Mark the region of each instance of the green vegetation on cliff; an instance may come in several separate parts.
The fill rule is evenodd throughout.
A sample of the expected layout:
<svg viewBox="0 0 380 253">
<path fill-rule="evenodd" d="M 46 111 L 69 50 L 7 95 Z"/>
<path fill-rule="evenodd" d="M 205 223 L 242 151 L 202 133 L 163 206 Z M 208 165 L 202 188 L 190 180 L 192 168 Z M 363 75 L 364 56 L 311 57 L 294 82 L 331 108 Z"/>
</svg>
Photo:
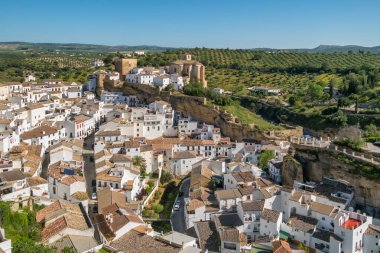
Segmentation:
<svg viewBox="0 0 380 253">
<path fill-rule="evenodd" d="M 349 171 L 351 173 L 356 175 L 360 175 L 370 180 L 379 180 L 380 178 L 380 169 L 368 163 L 360 161 L 342 153 L 335 153 L 335 151 L 332 155 L 336 158 L 340 160 L 353 167 L 353 169 Z"/>
<path fill-rule="evenodd" d="M 9 202 L 0 201 L 0 220 L 1 226 L 5 229 L 5 237 L 12 240 L 12 252 L 17 253 L 30 253 L 34 252 L 51 253 L 55 252 L 55 250 L 51 248 L 44 246 L 38 242 L 40 239 L 41 225 L 35 221 L 35 211 L 31 211 L 26 209 L 16 211 L 12 211 Z M 36 204 L 34 208 L 39 208 Z"/>
<path fill-rule="evenodd" d="M 250 125 L 254 127 L 254 129 L 263 130 L 278 130 L 283 129 L 282 127 L 265 120 L 261 117 L 250 110 L 242 106 L 241 105 L 238 101 L 234 101 L 231 105 L 223 106 L 221 107 L 224 109 L 228 112 L 235 116 L 242 124 Z"/>
<path fill-rule="evenodd" d="M 349 170 L 347 171 L 354 175 L 359 175 L 364 177 L 369 180 L 373 180 L 375 181 L 380 179 L 380 169 L 373 165 L 360 159 L 356 159 L 349 155 L 340 152 L 324 149 L 314 148 L 302 146 L 298 146 L 296 149 L 296 155 L 299 152 L 309 154 L 313 156 L 315 160 L 309 160 L 315 162 L 321 161 L 319 159 L 321 154 L 326 154 L 330 157 L 338 160 L 344 163 L 344 168 Z"/>
</svg>

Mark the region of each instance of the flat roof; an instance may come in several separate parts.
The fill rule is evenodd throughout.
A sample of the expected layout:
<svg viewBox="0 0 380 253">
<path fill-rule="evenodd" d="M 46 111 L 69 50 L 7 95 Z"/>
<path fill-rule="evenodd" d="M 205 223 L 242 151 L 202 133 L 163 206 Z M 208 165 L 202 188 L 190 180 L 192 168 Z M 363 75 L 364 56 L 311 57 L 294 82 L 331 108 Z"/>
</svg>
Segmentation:
<svg viewBox="0 0 380 253">
<path fill-rule="evenodd" d="M 360 220 L 357 220 L 355 219 L 350 218 L 342 224 L 341 227 L 348 228 L 346 229 L 352 230 L 356 228 L 362 224 Z"/>
<path fill-rule="evenodd" d="M 188 243 L 196 240 L 196 238 L 174 231 L 172 231 L 162 236 L 161 238 L 167 241 L 172 242 L 177 244 L 182 245 L 182 243 Z"/>
</svg>

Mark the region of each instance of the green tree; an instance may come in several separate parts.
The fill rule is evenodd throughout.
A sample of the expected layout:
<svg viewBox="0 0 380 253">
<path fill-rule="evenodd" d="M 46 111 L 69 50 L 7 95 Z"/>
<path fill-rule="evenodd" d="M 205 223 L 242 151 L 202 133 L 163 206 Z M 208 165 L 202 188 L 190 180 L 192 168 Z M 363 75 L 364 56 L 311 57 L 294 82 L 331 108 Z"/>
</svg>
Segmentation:
<svg viewBox="0 0 380 253">
<path fill-rule="evenodd" d="M 323 97 L 324 93 L 323 88 L 319 85 L 314 83 L 310 83 L 308 87 L 307 92 L 308 95 L 312 101 L 317 101 L 321 99 Z"/>
<path fill-rule="evenodd" d="M 146 173 L 146 165 L 147 167 L 145 159 L 141 156 L 135 156 L 132 158 L 132 162 L 134 166 L 138 166 L 140 169 L 140 175 L 143 177 L 145 177 Z"/>
<path fill-rule="evenodd" d="M 380 137 L 380 132 L 376 126 L 377 125 L 372 124 L 368 124 L 370 125 L 365 126 L 364 131 L 364 136 L 367 137 Z"/>
<path fill-rule="evenodd" d="M 165 91 L 173 92 L 174 90 L 173 84 L 170 84 L 165 87 Z"/>
<path fill-rule="evenodd" d="M 338 103 L 338 107 L 346 107 L 352 105 L 353 103 L 350 99 L 346 97 L 341 97 L 343 98 L 339 98 Z"/>
<path fill-rule="evenodd" d="M 47 246 L 45 246 L 42 244 L 37 243 L 30 239 L 26 238 L 21 238 L 14 241 L 12 241 L 12 252 L 15 253 L 36 253 L 34 252 L 43 253 L 54 253 L 55 251 L 55 249 Z"/>
<path fill-rule="evenodd" d="M 161 185 L 162 184 L 168 183 L 172 178 L 172 177 L 171 173 L 170 173 L 166 171 L 162 171 L 160 181 Z"/>
<path fill-rule="evenodd" d="M 329 121 L 333 123 L 334 124 L 339 127 L 346 126 L 348 121 L 346 115 L 340 110 L 337 111 L 337 112 L 333 114 L 328 117 Z"/>
<path fill-rule="evenodd" d="M 114 55 L 109 54 L 104 60 L 103 60 L 106 65 L 110 65 L 113 61 Z"/>
<path fill-rule="evenodd" d="M 291 96 L 290 96 L 288 100 L 290 106 L 293 106 L 298 108 L 302 106 L 302 101 L 300 97 L 295 95 Z"/>
<path fill-rule="evenodd" d="M 259 168 L 263 169 L 267 169 L 269 161 L 275 158 L 275 155 L 273 151 L 269 150 L 265 150 L 261 152 L 258 160 L 258 164 Z"/>
</svg>

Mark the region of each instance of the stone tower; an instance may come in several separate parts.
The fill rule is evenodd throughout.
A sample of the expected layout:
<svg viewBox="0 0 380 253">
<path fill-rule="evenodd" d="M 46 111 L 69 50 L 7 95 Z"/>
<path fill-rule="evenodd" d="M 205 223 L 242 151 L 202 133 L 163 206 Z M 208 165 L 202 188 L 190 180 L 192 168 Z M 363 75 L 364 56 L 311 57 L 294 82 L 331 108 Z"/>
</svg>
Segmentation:
<svg viewBox="0 0 380 253">
<path fill-rule="evenodd" d="M 115 62 L 115 71 L 119 72 L 120 75 L 122 80 L 125 80 L 126 75 L 132 70 L 132 69 L 137 67 L 137 59 L 129 58 L 122 58 L 124 59 L 119 59 L 119 60 Z"/>
<path fill-rule="evenodd" d="M 191 61 L 192 56 L 190 56 L 192 55 L 188 53 L 184 53 L 183 56 L 183 60 L 187 61 Z"/>
</svg>

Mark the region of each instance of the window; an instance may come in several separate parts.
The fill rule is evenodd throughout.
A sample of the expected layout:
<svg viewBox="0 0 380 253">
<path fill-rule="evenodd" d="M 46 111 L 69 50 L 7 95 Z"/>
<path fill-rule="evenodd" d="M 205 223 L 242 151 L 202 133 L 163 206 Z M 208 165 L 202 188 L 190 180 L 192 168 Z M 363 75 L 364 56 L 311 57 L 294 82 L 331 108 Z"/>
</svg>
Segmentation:
<svg viewBox="0 0 380 253">
<path fill-rule="evenodd" d="M 236 250 L 236 244 L 232 243 L 230 243 L 224 242 L 224 247 L 225 249 Z"/>
</svg>

